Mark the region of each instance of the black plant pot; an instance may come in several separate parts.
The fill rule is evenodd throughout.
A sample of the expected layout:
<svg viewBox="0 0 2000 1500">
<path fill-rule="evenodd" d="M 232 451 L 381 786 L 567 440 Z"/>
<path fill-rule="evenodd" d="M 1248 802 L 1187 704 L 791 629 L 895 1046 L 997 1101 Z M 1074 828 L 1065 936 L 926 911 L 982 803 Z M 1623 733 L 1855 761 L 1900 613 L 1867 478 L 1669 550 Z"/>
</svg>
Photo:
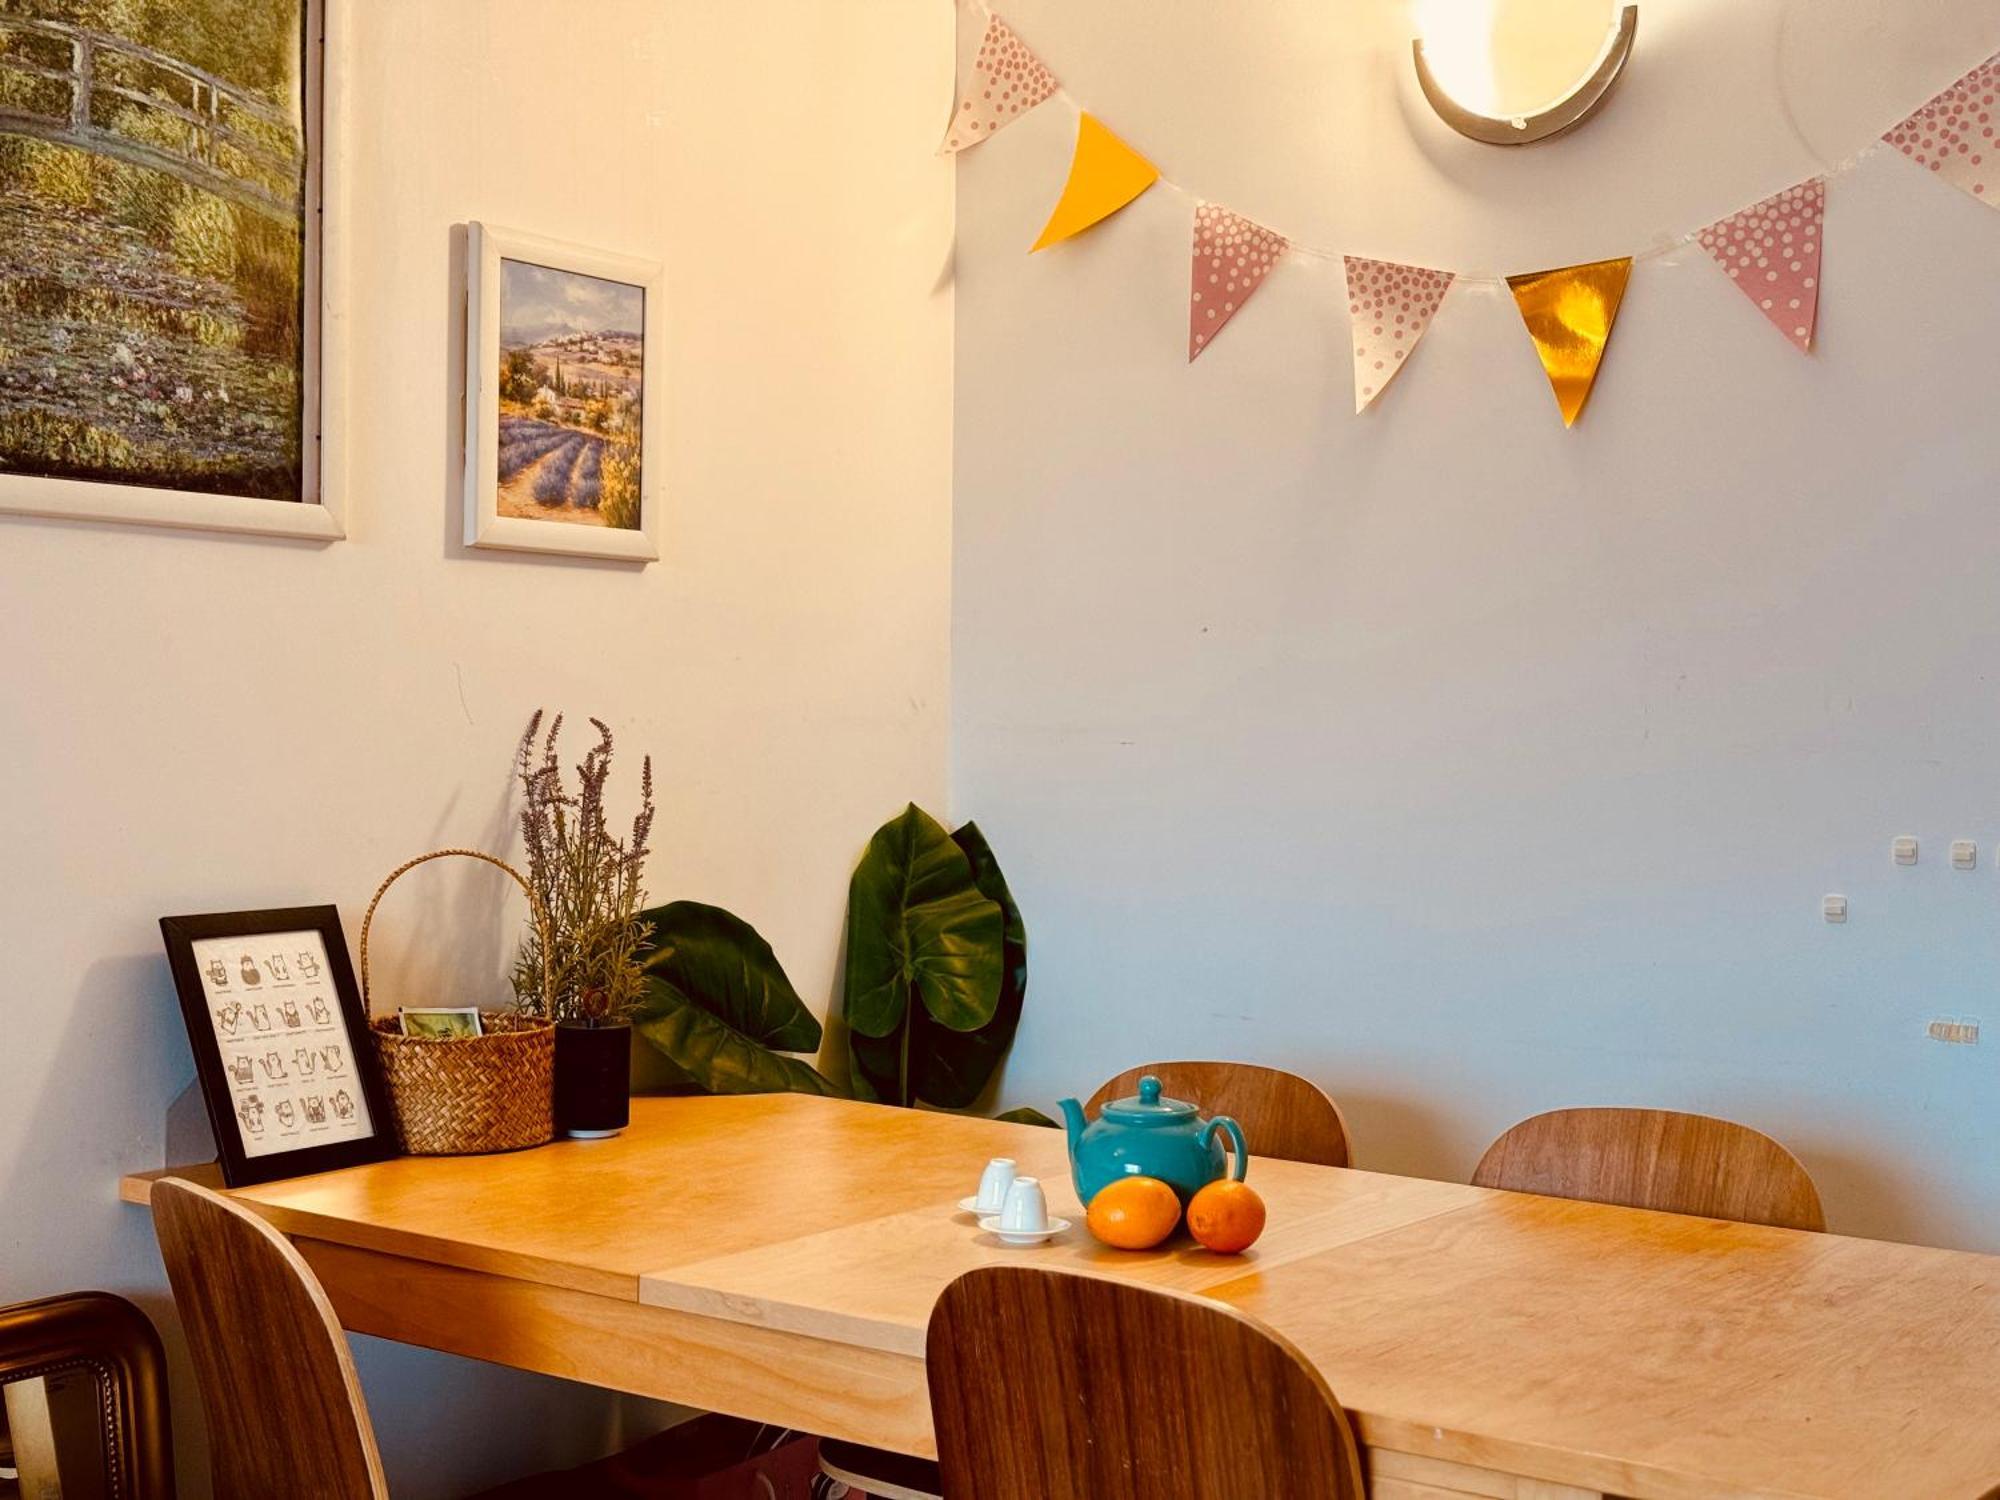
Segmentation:
<svg viewBox="0 0 2000 1500">
<path fill-rule="evenodd" d="M 560 1022 L 555 1029 L 554 1102 L 556 1131 L 574 1137 L 611 1136 L 624 1128 L 629 1120 L 631 1026 L 624 1024 L 596 1027 Z"/>
</svg>

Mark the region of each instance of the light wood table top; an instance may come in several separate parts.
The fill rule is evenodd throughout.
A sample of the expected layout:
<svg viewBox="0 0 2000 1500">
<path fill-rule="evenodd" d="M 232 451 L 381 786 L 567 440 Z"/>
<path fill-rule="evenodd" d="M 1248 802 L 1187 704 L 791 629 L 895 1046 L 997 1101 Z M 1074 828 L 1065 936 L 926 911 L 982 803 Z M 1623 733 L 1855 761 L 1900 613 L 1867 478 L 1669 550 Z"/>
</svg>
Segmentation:
<svg viewBox="0 0 2000 1500">
<path fill-rule="evenodd" d="M 916 1452 L 929 1451 L 921 1336 L 936 1294 L 956 1275 L 983 1263 L 1040 1264 L 1201 1293 L 1265 1319 L 1320 1367 L 1374 1451 L 1375 1493 L 1397 1500 L 1460 1496 L 1585 1497 L 1607 1492 L 1654 1500 L 1972 1500 L 2000 1481 L 2000 1258 L 1739 1225 L 1276 1161 L 1254 1161 L 1251 1177 L 1271 1208 L 1271 1229 L 1247 1256 L 1218 1258 L 1182 1242 L 1143 1255 L 1108 1251 L 1080 1226 L 1032 1251 L 1007 1250 L 954 1210 L 988 1156 L 1010 1155 L 1046 1181 L 1055 1213 L 1078 1219 L 1060 1132 L 797 1095 L 638 1100 L 624 1136 L 493 1157 L 397 1160 L 237 1191 L 299 1242 L 351 1328 Z M 143 1203 L 153 1172 L 125 1178 L 125 1197 Z"/>
<path fill-rule="evenodd" d="M 1676 1497 L 1805 1496 L 1876 1500 L 1982 1496 L 2000 1481 L 2000 1258 L 1497 1192 L 1468 1207 L 1211 1288 L 1209 1293 L 1279 1328 L 1328 1375 L 1341 1399 L 1363 1413 L 1364 1438 L 1408 1449 L 1439 1428 L 1473 1437 L 1455 1456 L 1621 1494 Z"/>
</svg>

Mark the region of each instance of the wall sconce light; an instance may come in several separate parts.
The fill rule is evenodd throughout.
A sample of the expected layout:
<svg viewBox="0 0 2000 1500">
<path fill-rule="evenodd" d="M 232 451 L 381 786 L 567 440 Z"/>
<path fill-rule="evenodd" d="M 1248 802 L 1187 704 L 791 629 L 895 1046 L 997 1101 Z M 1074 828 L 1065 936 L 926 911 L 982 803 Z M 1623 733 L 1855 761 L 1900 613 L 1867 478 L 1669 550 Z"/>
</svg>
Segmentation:
<svg viewBox="0 0 2000 1500">
<path fill-rule="evenodd" d="M 1601 108 L 1623 71 L 1635 41 L 1638 5 L 1626 4 L 1610 30 L 1589 75 L 1553 103 L 1525 115 L 1493 115 L 1470 109 L 1453 97 L 1434 74 L 1422 35 L 1411 43 L 1419 85 L 1435 112 L 1453 129 L 1474 140 L 1493 145 L 1523 145 L 1553 137 L 1577 126 Z"/>
</svg>

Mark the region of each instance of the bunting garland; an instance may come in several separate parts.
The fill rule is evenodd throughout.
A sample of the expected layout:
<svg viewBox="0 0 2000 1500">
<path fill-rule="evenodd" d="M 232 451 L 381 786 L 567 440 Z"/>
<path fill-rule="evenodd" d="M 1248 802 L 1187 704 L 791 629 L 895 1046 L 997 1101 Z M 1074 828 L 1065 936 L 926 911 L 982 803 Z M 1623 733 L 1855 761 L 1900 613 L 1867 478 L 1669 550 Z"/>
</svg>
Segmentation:
<svg viewBox="0 0 2000 1500">
<path fill-rule="evenodd" d="M 1589 399 L 1620 307 L 1633 262 L 1631 256 L 1610 260 L 1508 277 L 1508 283 L 1553 390 L 1566 428 L 1574 424 Z"/>
<path fill-rule="evenodd" d="M 1346 255 L 1344 269 L 1349 305 L 1355 373 L 1355 413 L 1365 410 L 1398 373 L 1427 328 L 1453 278 L 1451 273 Z"/>
<path fill-rule="evenodd" d="M 1059 87 L 1053 74 L 1001 19 L 992 17 L 955 110 L 942 151 L 953 154 L 983 141 L 1056 93 Z"/>
<path fill-rule="evenodd" d="M 1827 178 L 1816 175 L 1647 254 L 1697 243 L 1773 326 L 1802 353 L 1811 353 L 1816 336 Z M 1568 428 L 1575 423 L 1590 398 L 1635 261 L 1628 256 L 1505 277 Z M 1459 273 L 1342 254 L 1351 329 L 1356 414 L 1374 404 L 1406 364 Z M 1166 187 L 1193 201 L 1188 356 L 1190 364 L 1209 347 L 1286 256 L 1334 257 L 1168 183 Z M 1967 194 L 2000 207 L 2000 141 L 1994 117 L 2000 98 L 2000 54 L 1995 54 L 1883 134 L 1880 140 Z M 1005 22 L 988 10 L 988 27 L 957 100 L 942 151 L 954 154 L 984 141 L 1041 103 L 1059 95 L 1074 106 L 1051 71 Z M 1109 219 L 1163 181 L 1159 168 L 1081 107 L 1068 179 L 1031 253 L 1070 239 Z"/>
<path fill-rule="evenodd" d="M 1060 199 L 1030 252 L 1042 250 L 1087 230 L 1134 201 L 1159 179 L 1159 171 L 1094 117 L 1084 112 L 1079 119 L 1078 136 L 1068 179 Z"/>
<path fill-rule="evenodd" d="M 2000 157 L 1996 157 L 1994 106 L 2000 91 L 2000 54 L 1973 69 L 1886 133 L 1883 139 L 1919 165 L 1924 166 L 1950 184 L 1987 203 L 2000 207 Z"/>
<path fill-rule="evenodd" d="M 1288 246 L 1285 237 L 1215 205 L 1197 204 L 1194 217 L 1190 306 L 1189 362 L 1193 361 L 1252 296 Z"/>
<path fill-rule="evenodd" d="M 1698 240 L 1738 287 L 1802 353 L 1810 351 L 1815 330 L 1825 198 L 1825 179 L 1813 178 L 1700 230 Z"/>
</svg>

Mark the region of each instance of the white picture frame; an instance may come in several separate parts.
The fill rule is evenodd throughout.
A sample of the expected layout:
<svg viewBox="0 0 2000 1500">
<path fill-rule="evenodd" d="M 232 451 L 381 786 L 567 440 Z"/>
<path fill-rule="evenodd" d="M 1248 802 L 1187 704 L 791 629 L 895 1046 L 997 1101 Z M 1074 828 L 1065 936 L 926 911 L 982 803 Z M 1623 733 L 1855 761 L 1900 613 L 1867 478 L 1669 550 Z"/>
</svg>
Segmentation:
<svg viewBox="0 0 2000 1500">
<path fill-rule="evenodd" d="M 349 279 L 346 238 L 346 173 L 342 155 L 348 117 L 346 0 L 305 0 L 303 15 L 308 46 L 304 73 L 305 173 L 301 499 L 294 501 L 0 472 L 0 515 L 133 524 L 200 531 L 261 535 L 324 543 L 346 537 L 347 350 L 346 327 Z"/>
<path fill-rule="evenodd" d="M 466 233 L 465 453 L 463 486 L 464 542 L 468 547 L 592 557 L 644 564 L 658 559 L 661 510 L 661 322 L 663 315 L 663 270 L 658 262 L 590 249 L 490 224 L 471 222 Z M 508 261 L 527 268 L 636 289 L 643 295 L 640 338 L 638 525 L 631 529 L 503 513 L 501 459 L 503 291 Z"/>
</svg>

